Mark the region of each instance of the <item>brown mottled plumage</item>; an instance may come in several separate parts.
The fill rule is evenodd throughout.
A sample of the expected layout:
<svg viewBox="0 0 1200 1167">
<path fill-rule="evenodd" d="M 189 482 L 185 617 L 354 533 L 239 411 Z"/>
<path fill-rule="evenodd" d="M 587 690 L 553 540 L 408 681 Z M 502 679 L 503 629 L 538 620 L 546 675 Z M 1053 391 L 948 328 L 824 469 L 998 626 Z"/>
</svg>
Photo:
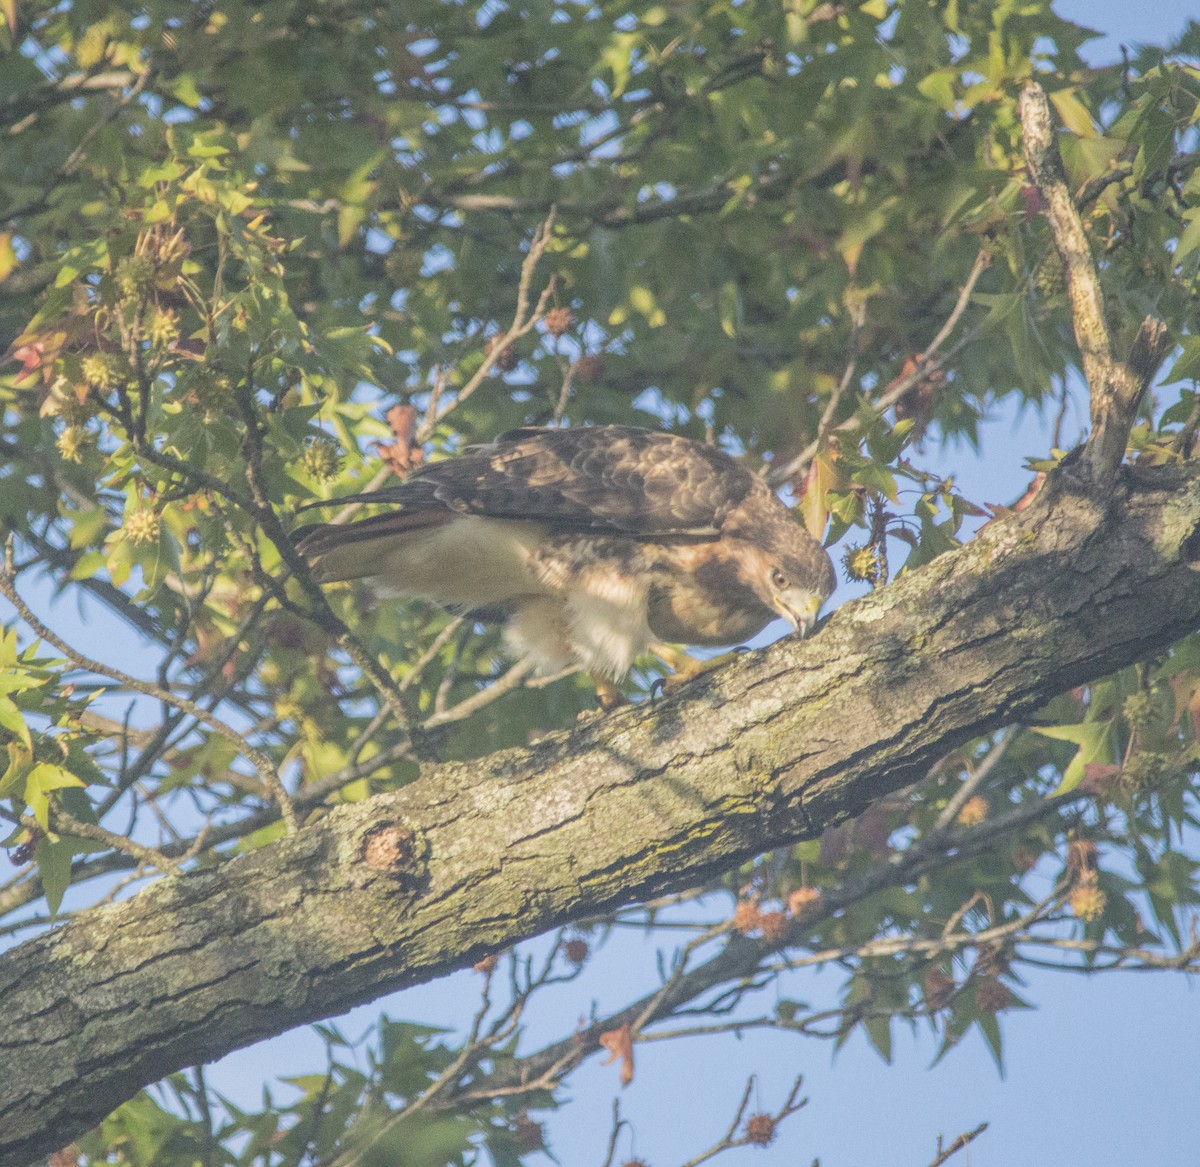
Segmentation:
<svg viewBox="0 0 1200 1167">
<path fill-rule="evenodd" d="M 836 581 L 826 552 L 795 522 L 762 479 L 716 448 L 673 435 L 614 425 L 566 429 L 523 428 L 419 470 L 400 486 L 336 501 L 387 505 L 387 512 L 344 525 L 324 524 L 298 531 L 298 546 L 322 582 L 370 577 L 393 594 L 424 597 L 487 620 L 506 620 L 509 646 L 548 672 L 574 664 L 617 678 L 656 640 L 697 645 L 732 645 L 752 636 L 778 617 L 805 632 Z"/>
</svg>

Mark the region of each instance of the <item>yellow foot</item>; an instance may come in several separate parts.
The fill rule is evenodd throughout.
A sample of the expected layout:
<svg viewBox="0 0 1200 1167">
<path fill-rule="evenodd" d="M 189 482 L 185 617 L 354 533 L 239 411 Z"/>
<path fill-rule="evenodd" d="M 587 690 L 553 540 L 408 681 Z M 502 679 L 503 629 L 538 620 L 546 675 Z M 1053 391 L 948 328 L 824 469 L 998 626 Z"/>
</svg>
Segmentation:
<svg viewBox="0 0 1200 1167">
<path fill-rule="evenodd" d="M 745 650 L 737 649 L 703 660 L 692 657 L 681 650 L 665 644 L 654 644 L 650 650 L 661 659 L 673 670 L 671 675 L 660 680 L 655 687 L 655 692 L 667 696 L 673 695 L 697 678 L 722 667 Z"/>
<path fill-rule="evenodd" d="M 618 687 L 604 677 L 592 674 L 598 706 L 602 712 L 608 712 L 628 703 L 628 700 Z"/>
</svg>

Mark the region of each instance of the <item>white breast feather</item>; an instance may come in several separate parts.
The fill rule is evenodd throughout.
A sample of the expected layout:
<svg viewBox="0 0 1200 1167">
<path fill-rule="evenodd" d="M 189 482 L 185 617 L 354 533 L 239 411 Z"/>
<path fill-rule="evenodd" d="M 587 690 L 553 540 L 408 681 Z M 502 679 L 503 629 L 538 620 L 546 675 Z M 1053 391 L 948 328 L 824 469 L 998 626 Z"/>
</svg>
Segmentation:
<svg viewBox="0 0 1200 1167">
<path fill-rule="evenodd" d="M 637 657 L 646 651 L 652 639 L 647 619 L 648 584 L 643 576 L 625 574 L 614 566 L 601 563 L 592 566 L 579 574 L 566 592 L 566 609 L 570 640 L 585 668 L 614 677 L 623 676 Z"/>
<path fill-rule="evenodd" d="M 555 594 L 532 598 L 518 608 L 506 627 L 506 640 L 513 654 L 531 656 L 542 673 L 552 673 L 573 664 L 614 678 L 624 675 L 637 657 L 646 651 L 653 637 L 647 622 L 648 585 L 643 577 L 626 575 L 614 565 L 601 562 L 582 566 L 563 560 L 548 565 L 543 556 L 539 577 Z"/>
<path fill-rule="evenodd" d="M 559 596 L 533 597 L 519 606 L 506 624 L 504 638 L 510 652 L 517 658 L 528 657 L 533 661 L 539 673 L 549 675 L 579 664 L 579 658 L 571 642 L 564 603 Z"/>
<path fill-rule="evenodd" d="M 531 557 L 544 533 L 538 525 L 465 515 L 439 527 L 407 534 L 390 551 L 383 552 L 375 575 L 382 590 L 399 595 L 424 597 L 449 606 L 480 608 L 524 595 L 547 591 L 531 571 Z"/>
<path fill-rule="evenodd" d="M 523 597 L 508 623 L 504 637 L 514 654 L 531 656 L 542 673 L 556 672 L 573 664 L 613 677 L 622 676 L 653 639 L 647 620 L 648 581 L 639 573 L 630 574 L 605 561 L 580 564 L 574 554 L 537 554 L 546 532 L 535 524 L 464 515 L 445 525 L 404 535 L 385 550 L 380 547 L 378 565 L 371 571 L 381 591 L 397 595 L 423 597 L 452 607 L 483 608 Z"/>
</svg>

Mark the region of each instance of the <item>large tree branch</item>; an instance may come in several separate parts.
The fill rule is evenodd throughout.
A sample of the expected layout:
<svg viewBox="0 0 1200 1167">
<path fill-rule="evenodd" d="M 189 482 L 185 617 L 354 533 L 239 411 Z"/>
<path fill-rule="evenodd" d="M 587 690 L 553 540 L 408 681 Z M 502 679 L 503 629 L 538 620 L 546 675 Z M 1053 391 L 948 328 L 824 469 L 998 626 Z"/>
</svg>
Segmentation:
<svg viewBox="0 0 1200 1167">
<path fill-rule="evenodd" d="M 10 952 L 0 963 L 6 1025 L 0 1037 L 0 1165 L 20 1165 L 63 1144 L 149 1081 L 304 1022 L 335 1014 L 394 989 L 430 979 L 555 925 L 647 897 L 689 887 L 753 854 L 817 833 L 916 777 L 950 748 L 1034 710 L 1053 695 L 1153 653 L 1200 625 L 1200 466 L 1149 471 L 1100 503 L 1064 467 L 1027 511 L 987 527 L 972 544 L 840 610 L 813 641 L 786 641 L 716 673 L 680 699 L 629 709 L 540 743 L 468 764 L 440 766 L 399 792 L 336 810 L 298 834 L 211 870 L 164 879 L 128 901 L 98 908 Z"/>
<path fill-rule="evenodd" d="M 1045 91 L 1031 80 L 1021 92 L 1020 106 L 1023 146 L 1029 171 L 1041 197 L 1054 245 L 1064 268 L 1075 336 L 1090 395 L 1091 430 L 1083 455 L 1097 481 L 1107 480 L 1122 461 L 1140 398 L 1172 345 L 1164 324 L 1150 316 L 1143 320 L 1127 359 L 1115 358 L 1099 276 L 1078 208 L 1068 189 Z"/>
</svg>

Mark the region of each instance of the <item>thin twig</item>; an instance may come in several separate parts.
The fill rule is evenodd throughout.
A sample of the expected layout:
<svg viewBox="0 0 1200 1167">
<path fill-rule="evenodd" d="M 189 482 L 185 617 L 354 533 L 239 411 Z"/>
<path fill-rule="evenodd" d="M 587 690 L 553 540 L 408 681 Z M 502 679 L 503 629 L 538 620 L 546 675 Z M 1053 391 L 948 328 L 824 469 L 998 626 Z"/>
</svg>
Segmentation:
<svg viewBox="0 0 1200 1167">
<path fill-rule="evenodd" d="M 723 1152 L 732 1148 L 754 1145 L 765 1146 L 761 1136 L 752 1138 L 748 1131 L 738 1138 L 736 1132 L 741 1125 L 755 1085 L 755 1077 L 751 1075 L 732 1123 L 724 1137 L 710 1148 L 685 1163 L 681 1167 L 696 1167 Z M 771 1125 L 770 1137 L 772 1138 L 780 1123 L 806 1106 L 808 1101 L 799 1097 L 803 1084 L 803 1076 L 797 1076 L 787 1098 L 781 1108 L 769 1117 Z"/>
<path fill-rule="evenodd" d="M 730 1126 L 723 1138 L 705 1151 L 684 1163 L 681 1167 L 695 1167 L 734 1145 L 737 1128 L 741 1123 L 750 1099 L 755 1083 L 755 1078 L 752 1074 L 748 1081 Z"/>
<path fill-rule="evenodd" d="M 524 658 L 508 668 L 496 681 L 455 705 L 441 707 L 422 723 L 422 728 L 426 730 L 465 719 L 509 692 L 521 687 L 534 668 L 534 662 Z"/>
<path fill-rule="evenodd" d="M 484 1023 L 492 1007 L 491 994 L 494 972 L 486 972 L 479 1007 L 474 1015 L 466 1041 L 452 1061 L 418 1097 L 400 1110 L 380 1117 L 354 1143 L 329 1162 L 325 1167 L 348 1167 L 361 1161 L 365 1152 L 414 1115 L 432 1107 L 439 1096 L 461 1080 L 487 1051 L 508 1040 L 517 1031 L 525 1006 L 532 995 L 547 985 L 572 981 L 582 971 L 579 967 L 566 976 L 555 977 L 552 971 L 561 947 L 562 937 L 561 931 L 543 961 L 540 970 L 535 976 L 528 961 L 524 981 L 520 976 L 521 967 L 515 953 L 510 954 L 512 994 L 508 1005 L 484 1032 Z M 556 1084 L 553 1080 L 542 1080 L 536 1088 L 551 1091 Z M 523 1083 L 521 1091 L 532 1087 Z"/>
<path fill-rule="evenodd" d="M 585 1030 L 514 1061 L 488 1083 L 478 1083 L 461 1096 L 452 1091 L 445 1102 L 475 1101 L 527 1091 L 530 1082 L 541 1082 L 552 1065 L 558 1074 L 579 1064 L 598 1049 L 598 1034 L 641 1020 L 641 1040 L 653 1039 L 643 1030 L 650 1022 L 667 1018 L 716 987 L 753 977 L 764 959 L 776 952 L 779 946 L 739 934 L 711 958 L 680 975 L 674 986 L 664 995 L 661 986 L 640 999 L 593 1022 Z M 1067 795 L 1026 804 L 973 827 L 948 830 L 917 844 L 853 882 L 822 897 L 820 914 L 802 921 L 803 928 L 814 926 L 885 888 L 902 885 L 946 866 L 994 849 L 998 841 L 1035 822 L 1058 813 L 1089 796 L 1082 790 Z M 832 949 L 821 959 L 838 959 L 848 954 Z M 651 1015 L 647 1016 L 647 1006 L 658 1000 Z"/>
<path fill-rule="evenodd" d="M 98 842 L 130 856 L 142 864 L 151 864 L 162 871 L 177 874 L 181 871 L 179 864 L 158 850 L 138 843 L 128 837 L 108 830 L 96 824 L 88 823 L 76 818 L 56 804 L 50 809 L 51 827 L 57 833 L 62 833 Z M 21 819 L 26 828 L 36 828 L 36 821 L 30 816 Z"/>
<path fill-rule="evenodd" d="M 6 563 L 0 574 L 0 593 L 11 602 L 21 618 L 37 636 L 53 646 L 77 667 L 94 675 L 107 677 L 127 688 L 158 700 L 185 713 L 227 739 L 253 764 L 264 784 L 274 797 L 290 830 L 299 830 L 299 825 L 291 799 L 284 787 L 272 760 L 229 726 L 192 701 L 177 695 L 155 684 L 143 681 L 77 652 L 39 620 L 21 598 L 16 589 L 11 560 L 12 545 L 11 538 L 6 548 Z"/>
<path fill-rule="evenodd" d="M 554 292 L 553 276 L 542 291 L 532 313 L 528 309 L 534 274 L 551 238 L 558 209 L 552 208 L 529 242 L 529 249 L 521 264 L 521 277 L 517 284 L 517 301 L 509 328 L 494 337 L 479 367 L 452 399 L 443 403 L 443 398 L 450 382 L 450 371 L 437 366 L 433 371 L 433 382 L 421 422 L 413 434 L 413 441 L 417 446 L 428 442 L 439 425 L 484 383 L 502 353 L 523 336 L 528 335 L 545 315 L 547 306 Z M 393 476 L 391 466 L 382 466 L 361 492 L 369 496 Z M 330 524 L 348 522 L 362 507 L 362 503 L 351 502 L 329 519 Z"/>
<path fill-rule="evenodd" d="M 86 149 L 99 132 L 117 118 L 124 109 L 140 95 L 155 74 L 154 69 L 147 67 L 136 79 L 131 87 L 94 123 L 85 131 L 77 145 L 50 178 L 41 194 L 34 199 L 6 213 L 0 222 L 10 223 L 43 209 L 50 195 L 61 183 L 75 174 L 84 159 Z"/>
<path fill-rule="evenodd" d="M 982 785 L 995 767 L 1002 759 L 1021 731 L 1020 727 L 1013 726 L 1005 730 L 984 759 L 972 771 L 952 797 L 935 822 L 934 831 L 939 832 L 948 828 L 954 821 L 960 810 Z"/>
<path fill-rule="evenodd" d="M 504 333 L 495 336 L 479 367 L 452 399 L 432 410 L 428 410 L 414 438 L 419 443 L 429 439 L 437 425 L 466 400 L 482 385 L 503 353 L 517 340 L 528 334 L 543 317 L 555 287 L 553 275 L 543 289 L 531 312 L 530 307 L 532 283 L 538 265 L 551 239 L 557 211 L 552 206 L 547 216 L 534 233 L 522 265 L 518 284 L 517 301 L 512 322 Z"/>
<path fill-rule="evenodd" d="M 946 360 L 962 347 L 962 341 L 943 356 L 938 354 L 965 312 L 976 284 L 991 262 L 990 252 L 981 248 L 952 310 L 933 339 L 915 359 L 910 371 L 891 383 L 879 397 L 871 401 L 871 409 L 876 413 L 883 413 L 903 397 L 922 379 L 938 371 Z M 828 438 L 829 432 L 841 432 L 856 423 L 854 416 L 830 430 L 829 425 L 855 368 L 853 356 L 843 375 L 842 380 L 826 408 L 818 427 L 817 435 L 802 452 L 780 467 L 771 470 L 767 480 L 777 486 L 794 479 L 804 471 Z M 852 320 L 852 328 L 857 328 L 857 322 Z"/>
<path fill-rule="evenodd" d="M 938 1150 L 935 1158 L 928 1167 L 940 1167 L 961 1150 L 967 1146 L 988 1129 L 989 1124 L 985 1121 L 973 1130 L 959 1135 L 948 1146 L 943 1149 L 940 1135 L 938 1142 Z"/>
<path fill-rule="evenodd" d="M 613 1097 L 613 1115 L 609 1140 L 605 1157 L 602 1167 L 611 1167 L 614 1159 L 621 1130 L 629 1124 L 620 1118 L 620 1105 L 619 1098 Z"/>
</svg>

